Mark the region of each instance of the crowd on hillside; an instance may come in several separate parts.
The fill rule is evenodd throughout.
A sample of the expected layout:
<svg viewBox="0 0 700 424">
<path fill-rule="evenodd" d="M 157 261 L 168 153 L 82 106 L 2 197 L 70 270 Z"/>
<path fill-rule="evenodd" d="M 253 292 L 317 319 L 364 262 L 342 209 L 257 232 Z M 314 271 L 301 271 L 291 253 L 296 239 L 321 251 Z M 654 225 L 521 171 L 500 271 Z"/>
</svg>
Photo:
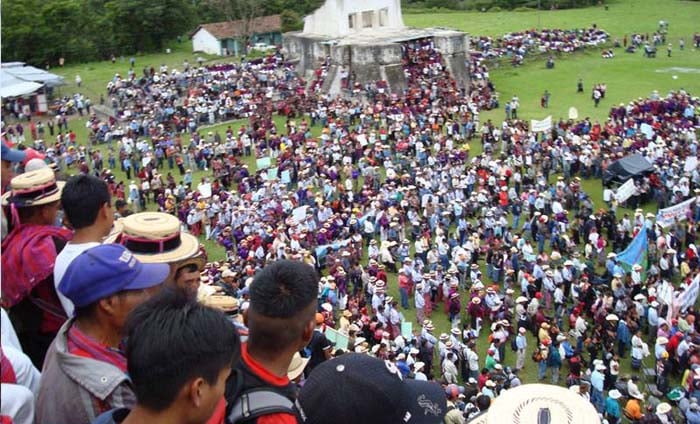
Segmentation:
<svg viewBox="0 0 700 424">
<path fill-rule="evenodd" d="M 424 422 L 461 423 L 485 412 L 498 393 L 521 384 L 522 368 L 536 368 L 538 379 L 572 388 L 613 424 L 624 416 L 645 422 L 672 422 L 673 417 L 697 420 L 700 391 L 700 340 L 694 299 L 700 279 L 696 241 L 700 204 L 668 225 L 640 209 L 618 218 L 614 188 L 607 188 L 601 205 L 586 192 L 585 180 L 600 178 L 615 159 L 637 151 L 657 168 L 638 180 L 633 199 L 647 193 L 661 208 L 695 198 L 700 188 L 698 168 L 686 169 L 687 159 L 696 155 L 699 99 L 681 91 L 637 100 L 611 108 L 607 122 L 561 121 L 538 134 L 515 115 L 502 123 L 480 122 L 479 113 L 490 92 L 487 70 L 479 68 L 485 88 L 467 99 L 456 89 L 432 44 L 422 41 L 405 47 L 405 68 L 409 89 L 401 95 L 389 93 L 377 83 L 360 98 L 316 98 L 295 110 L 309 113 L 297 116 L 276 103 L 299 104 L 293 93 L 304 89 L 280 56 L 273 55 L 254 63 L 187 69 L 182 74 L 165 69 L 144 71 L 144 77 L 115 78 L 108 87 L 120 113 L 132 119 L 119 135 L 110 134 L 107 155 L 70 137 L 34 144 L 34 150 L 12 150 L 9 130 L 3 141 L 3 207 L 8 226 L 3 242 L 3 301 L 20 339 L 7 350 L 3 323 L 3 397 L 6 383 L 21 393 L 4 404 L 37 414 L 37 423 L 61 416 L 87 423 L 97 418 L 128 423 L 143 412 L 199 413 L 194 422 L 232 422 L 245 422 L 239 399 L 251 387 L 274 386 L 277 422 L 290 422 L 300 380 L 297 411 L 320 423 L 339 403 L 316 398 L 338 373 L 373 368 L 364 353 L 384 361 L 380 366 L 406 380 L 439 382 L 420 386 L 438 414 Z M 147 403 L 154 390 L 137 377 L 141 366 L 138 321 L 123 319 L 161 283 L 228 312 L 244 342 L 239 353 L 222 350 L 216 354 L 236 356 L 243 382 L 230 377 L 225 391 L 211 370 L 202 384 L 217 386 L 202 403 L 180 393 L 155 403 Z M 251 124 L 217 133 L 196 130 L 212 114 L 197 107 L 234 110 L 241 105 Z M 649 260 L 627 263 L 616 258 L 642 232 Z M 193 235 L 215 241 L 226 251 L 226 260 L 208 261 Z M 649 376 L 643 382 L 621 372 L 621 361 L 629 361 L 636 374 Z M 158 295 L 134 314 L 166 308 Z M 271 115 L 281 110 L 288 118 L 284 128 L 276 127 Z M 90 121 L 93 131 L 113 132 L 109 124 Z M 438 316 L 449 319 L 449 330 L 435 331 Z M 72 359 L 96 368 L 65 370 Z M 75 379 L 73 371 L 86 378 L 104 372 L 104 381 Z M 128 180 L 119 182 L 112 171 L 120 167 Z M 344 411 L 350 422 L 365 411 Z M 403 406 L 374 414 L 406 413 Z M 246 165 L 246 157 L 255 157 L 258 170 Z M 415 310 L 416 320 L 405 319 L 403 311 Z M 55 180 L 77 173 L 65 186 Z M 134 268 L 151 273 L 147 283 Z M 170 263 L 168 270 L 145 263 Z M 312 134 L 313 125 L 322 127 L 320 137 Z M 193 169 L 207 173 L 195 181 Z M 124 352 L 121 338 L 131 334 Z M 176 382 L 190 385 L 192 375 Z M 12 168 L 23 173 L 10 180 Z M 185 143 L 182 129 L 193 134 Z"/>
<path fill-rule="evenodd" d="M 609 34 L 596 26 L 588 28 L 571 30 L 553 29 L 531 30 L 519 32 L 507 33 L 500 37 L 479 36 L 472 40 L 472 44 L 476 56 L 491 59 L 505 57 L 511 57 L 514 64 L 520 64 L 526 55 L 542 53 L 550 54 L 557 53 L 573 53 L 574 51 L 601 46 L 609 41 Z"/>
</svg>

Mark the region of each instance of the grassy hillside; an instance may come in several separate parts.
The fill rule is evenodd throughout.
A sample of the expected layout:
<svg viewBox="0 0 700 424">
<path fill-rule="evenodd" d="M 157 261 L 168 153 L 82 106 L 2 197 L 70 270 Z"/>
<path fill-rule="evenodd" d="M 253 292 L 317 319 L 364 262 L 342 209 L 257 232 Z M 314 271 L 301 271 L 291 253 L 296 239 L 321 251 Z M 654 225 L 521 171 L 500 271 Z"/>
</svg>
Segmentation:
<svg viewBox="0 0 700 424">
<path fill-rule="evenodd" d="M 472 34 L 496 36 L 507 32 L 539 27 L 554 28 L 571 28 L 589 26 L 594 23 L 610 32 L 614 36 L 622 37 L 625 33 L 638 32 L 652 32 L 658 27 L 658 21 L 662 19 L 670 23 L 670 30 L 692 36 L 693 31 L 699 31 L 700 6 L 699 2 L 676 0 L 620 0 L 610 3 L 607 10 L 602 6 L 580 9 L 573 9 L 550 11 L 499 12 L 495 13 L 483 12 L 446 12 L 436 13 L 404 14 L 404 22 L 407 26 L 424 27 L 438 26 L 456 28 Z"/>
</svg>

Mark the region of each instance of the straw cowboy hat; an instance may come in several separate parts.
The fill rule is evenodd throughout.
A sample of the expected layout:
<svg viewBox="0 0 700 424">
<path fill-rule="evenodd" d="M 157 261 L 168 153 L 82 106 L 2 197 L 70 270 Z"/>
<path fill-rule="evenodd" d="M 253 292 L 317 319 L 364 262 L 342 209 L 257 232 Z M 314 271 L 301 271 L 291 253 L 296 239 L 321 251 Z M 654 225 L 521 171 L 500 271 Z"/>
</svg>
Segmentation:
<svg viewBox="0 0 700 424">
<path fill-rule="evenodd" d="M 204 258 L 199 257 L 199 242 L 195 236 L 181 232 L 179 219 L 169 214 L 158 212 L 144 212 L 131 215 L 123 219 L 121 232 L 112 235 L 106 239 L 104 243 L 115 243 L 124 245 L 141 261 L 147 263 L 177 263 L 181 267 L 191 263 L 197 265 L 200 270 L 204 268 Z"/>
<path fill-rule="evenodd" d="M 304 370 L 311 358 L 303 358 L 297 351 L 294 355 L 288 367 L 287 374 L 289 380 L 293 380 L 300 376 Z"/>
<path fill-rule="evenodd" d="M 44 168 L 33 171 L 24 173 L 12 178 L 10 185 L 12 189 L 2 196 L 2 206 L 12 204 L 18 207 L 30 207 L 43 205 L 52 203 L 60 200 L 63 187 L 66 183 L 61 181 L 56 181 L 54 172 L 47 168 Z"/>
</svg>

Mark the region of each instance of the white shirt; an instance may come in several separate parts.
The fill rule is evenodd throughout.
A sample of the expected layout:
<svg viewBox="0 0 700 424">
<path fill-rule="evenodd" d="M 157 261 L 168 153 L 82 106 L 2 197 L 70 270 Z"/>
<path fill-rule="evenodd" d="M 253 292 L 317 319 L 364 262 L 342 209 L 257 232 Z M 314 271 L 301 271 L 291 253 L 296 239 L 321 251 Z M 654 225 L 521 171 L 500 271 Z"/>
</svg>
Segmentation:
<svg viewBox="0 0 700 424">
<path fill-rule="evenodd" d="M 54 269 L 54 283 L 58 297 L 68 317 L 72 317 L 74 310 L 74 306 L 72 302 L 59 291 L 58 287 L 67 269 L 74 259 L 80 255 L 84 251 L 101 244 L 97 242 L 89 242 L 87 243 L 78 243 L 80 244 L 67 243 L 61 252 L 56 257 Z"/>
</svg>

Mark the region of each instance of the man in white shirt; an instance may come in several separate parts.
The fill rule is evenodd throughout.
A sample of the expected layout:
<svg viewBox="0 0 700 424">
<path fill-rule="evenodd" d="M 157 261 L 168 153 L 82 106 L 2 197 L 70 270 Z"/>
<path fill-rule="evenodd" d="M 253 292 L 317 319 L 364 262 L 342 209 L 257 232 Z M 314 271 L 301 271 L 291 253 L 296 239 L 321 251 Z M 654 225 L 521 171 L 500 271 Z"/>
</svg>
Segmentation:
<svg viewBox="0 0 700 424">
<path fill-rule="evenodd" d="M 74 231 L 73 239 L 65 245 L 56 258 L 54 268 L 54 282 L 59 299 L 68 317 L 73 315 L 74 308 L 72 302 L 57 289 L 66 270 L 72 261 L 84 251 L 100 244 L 105 237 L 110 233 L 114 220 L 114 212 L 108 187 L 104 181 L 94 176 L 81 174 L 70 178 L 65 185 L 61 197 L 61 202 L 65 215 L 66 224 L 70 226 Z"/>
</svg>

